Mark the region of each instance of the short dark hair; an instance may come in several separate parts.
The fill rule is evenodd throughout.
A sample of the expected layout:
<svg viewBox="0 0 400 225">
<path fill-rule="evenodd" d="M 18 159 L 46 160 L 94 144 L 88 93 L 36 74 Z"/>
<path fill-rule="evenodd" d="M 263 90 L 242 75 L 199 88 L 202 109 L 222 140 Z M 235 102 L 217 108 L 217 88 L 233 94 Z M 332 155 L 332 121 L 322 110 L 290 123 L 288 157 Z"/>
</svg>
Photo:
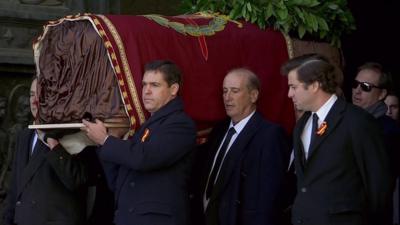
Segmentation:
<svg viewBox="0 0 400 225">
<path fill-rule="evenodd" d="M 359 72 L 363 70 L 371 70 L 375 72 L 380 75 L 379 76 L 378 84 L 377 86 L 388 91 L 389 91 L 390 88 L 391 90 L 392 80 L 389 74 L 385 73 L 381 64 L 376 62 L 367 62 L 357 68 L 359 69 L 356 71 Z"/>
<path fill-rule="evenodd" d="M 232 73 L 236 73 L 242 75 L 246 75 L 248 79 L 247 86 L 248 89 L 251 90 L 256 90 L 260 92 L 261 84 L 261 83 L 258 77 L 255 73 L 248 69 L 243 67 L 241 68 L 236 68 L 229 71 L 228 74 Z"/>
<path fill-rule="evenodd" d="M 318 54 L 313 53 L 300 56 L 293 58 L 286 62 L 281 68 L 281 73 L 286 76 L 290 71 L 295 70 L 297 71 L 299 81 L 306 84 L 306 87 L 314 82 L 319 82 L 322 90 L 328 93 L 332 94 L 337 92 L 343 80 L 343 74 L 332 64 L 329 61 L 325 56 Z"/>
<path fill-rule="evenodd" d="M 170 61 L 166 60 L 155 60 L 145 65 L 145 72 L 152 71 L 157 71 L 163 74 L 164 79 L 168 84 L 170 86 L 173 84 L 177 83 L 181 89 L 182 83 L 182 76 L 181 72 L 177 66 L 177 65 Z"/>
</svg>

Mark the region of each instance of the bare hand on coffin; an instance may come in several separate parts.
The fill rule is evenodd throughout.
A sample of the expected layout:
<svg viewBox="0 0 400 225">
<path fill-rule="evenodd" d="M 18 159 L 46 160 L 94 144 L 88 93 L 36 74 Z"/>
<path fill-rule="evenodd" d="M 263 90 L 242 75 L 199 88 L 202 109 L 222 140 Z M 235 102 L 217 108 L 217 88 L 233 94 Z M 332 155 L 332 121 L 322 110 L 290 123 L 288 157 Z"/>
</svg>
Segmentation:
<svg viewBox="0 0 400 225">
<path fill-rule="evenodd" d="M 64 130 L 56 129 L 52 129 L 54 130 L 47 130 L 46 132 L 40 131 L 44 133 L 43 139 L 45 143 L 47 143 L 50 149 L 52 150 L 55 146 L 59 144 L 59 139 L 60 139 L 66 134 L 68 134 L 73 133 L 77 131 L 72 130 L 72 132 L 71 131 L 67 132 Z"/>
<path fill-rule="evenodd" d="M 54 147 L 59 144 L 58 140 L 56 139 L 54 139 L 49 137 L 46 139 L 47 143 L 48 144 L 50 149 L 53 150 Z"/>
<path fill-rule="evenodd" d="M 86 126 L 80 129 L 84 131 L 85 131 L 87 136 L 94 142 L 99 145 L 103 145 L 107 137 L 108 136 L 106 127 L 105 126 L 101 120 L 96 119 L 94 123 L 88 121 L 84 119 L 83 118 L 82 123 Z"/>
</svg>

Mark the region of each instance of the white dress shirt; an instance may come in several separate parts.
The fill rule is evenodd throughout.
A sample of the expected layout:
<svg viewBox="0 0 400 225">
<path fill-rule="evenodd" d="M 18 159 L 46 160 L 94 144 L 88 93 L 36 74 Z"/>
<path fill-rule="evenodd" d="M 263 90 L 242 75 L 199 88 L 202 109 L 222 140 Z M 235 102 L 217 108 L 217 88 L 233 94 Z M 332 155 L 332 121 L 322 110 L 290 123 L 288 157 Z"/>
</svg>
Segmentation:
<svg viewBox="0 0 400 225">
<path fill-rule="evenodd" d="M 32 143 L 32 146 L 30 150 L 31 150 L 30 153 L 32 155 L 33 155 L 36 143 L 37 143 L 38 137 L 36 130 L 35 129 Z"/>
<path fill-rule="evenodd" d="M 303 148 L 305 153 L 305 157 L 307 160 L 309 150 L 312 132 L 312 114 L 309 118 L 304 128 L 302 133 L 301 138 L 303 144 Z M 312 113 L 316 113 L 318 117 L 318 127 L 320 127 L 320 126 L 325 119 L 330 110 L 336 101 L 337 100 L 337 96 L 333 94 L 324 104 L 324 105 L 319 108 L 316 112 L 312 112 Z"/>
</svg>

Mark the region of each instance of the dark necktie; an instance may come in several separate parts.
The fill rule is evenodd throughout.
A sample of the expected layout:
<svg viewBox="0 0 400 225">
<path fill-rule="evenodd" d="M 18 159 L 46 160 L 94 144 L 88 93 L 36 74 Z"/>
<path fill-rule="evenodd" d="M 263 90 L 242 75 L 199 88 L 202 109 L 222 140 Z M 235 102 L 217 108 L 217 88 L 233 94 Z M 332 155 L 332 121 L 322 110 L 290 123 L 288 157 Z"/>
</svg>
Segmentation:
<svg viewBox="0 0 400 225">
<path fill-rule="evenodd" d="M 310 146 L 309 148 L 310 150 L 312 146 L 315 141 L 316 135 L 317 137 L 318 123 L 318 119 L 319 119 L 317 114 L 315 113 L 313 113 L 312 124 L 312 130 L 310 142 Z"/>
<path fill-rule="evenodd" d="M 222 161 L 226 152 L 228 148 L 228 146 L 232 137 L 236 132 L 234 128 L 232 127 L 231 127 L 228 132 L 219 152 L 218 153 L 213 169 L 211 172 L 208 183 L 206 191 L 206 197 L 208 200 L 212 193 L 212 191 L 217 174 L 222 164 Z"/>
</svg>

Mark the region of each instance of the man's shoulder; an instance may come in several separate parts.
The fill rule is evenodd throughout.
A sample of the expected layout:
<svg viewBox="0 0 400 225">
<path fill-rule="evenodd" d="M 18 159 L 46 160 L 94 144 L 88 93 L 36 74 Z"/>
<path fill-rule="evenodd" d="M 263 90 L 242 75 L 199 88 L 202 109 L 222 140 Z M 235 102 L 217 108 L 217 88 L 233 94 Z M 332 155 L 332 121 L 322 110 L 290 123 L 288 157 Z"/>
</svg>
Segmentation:
<svg viewBox="0 0 400 225">
<path fill-rule="evenodd" d="M 370 120 L 375 120 L 373 116 L 364 109 L 351 103 L 346 102 L 346 106 L 344 112 L 346 116 L 351 117 L 351 119 L 356 121 L 359 120 L 363 121 L 365 120 L 372 121 Z"/>
<path fill-rule="evenodd" d="M 192 118 L 187 114 L 183 111 L 175 111 L 175 112 L 170 114 L 165 118 L 171 122 L 187 123 L 193 125 L 194 127 L 194 122 Z"/>
<path fill-rule="evenodd" d="M 275 141 L 282 140 L 286 141 L 288 140 L 288 136 L 282 126 L 276 123 L 266 120 L 265 120 L 261 122 L 260 123 L 259 129 L 255 132 L 255 136 L 256 136 L 255 140 L 261 138 L 264 142 L 266 139 Z"/>
<path fill-rule="evenodd" d="M 345 124 L 353 130 L 357 130 L 359 131 L 364 130 L 375 131 L 380 129 L 379 121 L 375 118 L 372 115 L 362 108 L 357 106 L 350 103 L 347 103 L 344 113 L 344 124 Z"/>
<path fill-rule="evenodd" d="M 279 124 L 269 120 L 262 116 L 260 113 L 256 112 L 254 116 L 254 123 L 258 125 L 261 131 L 262 130 L 266 129 L 277 130 L 283 130 L 283 127 Z"/>
<path fill-rule="evenodd" d="M 154 116 L 155 118 L 152 120 L 157 121 L 159 120 L 163 122 L 162 123 L 166 122 L 166 121 L 175 123 L 176 122 L 182 123 L 186 123 L 190 124 L 194 126 L 194 122 L 184 111 L 183 104 L 182 100 L 178 97 L 172 100 L 157 112 Z"/>
<path fill-rule="evenodd" d="M 256 112 L 251 119 L 244 129 L 250 130 L 254 137 L 253 139 L 256 140 L 261 139 L 265 140 L 265 138 L 278 138 L 287 136 L 282 126 L 278 124 L 263 117 L 260 113 Z"/>
</svg>

